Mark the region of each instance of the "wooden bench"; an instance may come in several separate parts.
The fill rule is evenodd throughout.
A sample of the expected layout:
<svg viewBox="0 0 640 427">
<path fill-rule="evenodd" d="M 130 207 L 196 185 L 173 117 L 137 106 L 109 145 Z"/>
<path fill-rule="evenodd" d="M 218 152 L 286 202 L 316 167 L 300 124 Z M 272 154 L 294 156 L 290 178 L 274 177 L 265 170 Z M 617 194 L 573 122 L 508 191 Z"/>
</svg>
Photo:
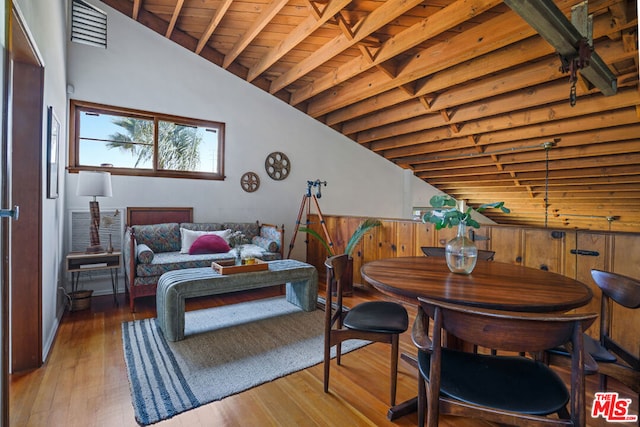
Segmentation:
<svg viewBox="0 0 640 427">
<path fill-rule="evenodd" d="M 269 270 L 234 274 L 222 275 L 210 268 L 197 268 L 172 271 L 163 274 L 159 279 L 156 296 L 157 316 L 158 325 L 168 341 L 178 341 L 184 339 L 185 315 L 185 299 L 279 285 L 286 283 L 286 295 L 287 301 L 300 307 L 305 311 L 313 311 L 316 307 L 318 291 L 318 275 L 315 267 L 300 261 L 287 259 L 269 262 Z"/>
</svg>

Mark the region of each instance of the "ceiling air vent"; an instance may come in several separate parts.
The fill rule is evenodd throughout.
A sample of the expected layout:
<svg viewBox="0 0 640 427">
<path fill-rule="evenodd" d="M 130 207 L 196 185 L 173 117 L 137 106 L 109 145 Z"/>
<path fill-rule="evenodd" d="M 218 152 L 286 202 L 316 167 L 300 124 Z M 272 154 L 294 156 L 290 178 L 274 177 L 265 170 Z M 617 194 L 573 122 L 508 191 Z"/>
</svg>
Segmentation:
<svg viewBox="0 0 640 427">
<path fill-rule="evenodd" d="M 72 5 L 71 34 L 71 41 L 98 47 L 106 48 L 107 44 L 107 17 L 106 13 L 87 3 L 81 0 L 73 0 Z"/>
</svg>

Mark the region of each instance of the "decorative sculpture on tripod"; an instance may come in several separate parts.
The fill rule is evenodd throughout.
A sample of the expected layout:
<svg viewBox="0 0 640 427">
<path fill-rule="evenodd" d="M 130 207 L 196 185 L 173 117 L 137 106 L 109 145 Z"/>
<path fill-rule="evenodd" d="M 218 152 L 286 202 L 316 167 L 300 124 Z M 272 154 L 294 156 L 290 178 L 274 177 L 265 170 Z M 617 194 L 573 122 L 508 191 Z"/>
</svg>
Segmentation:
<svg viewBox="0 0 640 427">
<path fill-rule="evenodd" d="M 321 190 L 322 185 L 326 186 L 328 182 L 318 180 L 312 181 L 307 181 L 307 191 L 303 197 L 300 207 L 296 222 L 296 226 L 289 246 L 289 250 L 286 258 L 289 259 L 294 246 L 297 233 L 301 223 L 302 216 L 305 210 L 306 205 L 307 219 L 306 224 L 308 227 L 308 219 L 310 211 L 310 200 L 313 200 L 320 219 L 329 249 L 333 247 L 333 242 L 329 234 L 317 199 L 322 197 Z M 317 188 L 316 194 L 312 194 L 312 188 Z"/>
</svg>

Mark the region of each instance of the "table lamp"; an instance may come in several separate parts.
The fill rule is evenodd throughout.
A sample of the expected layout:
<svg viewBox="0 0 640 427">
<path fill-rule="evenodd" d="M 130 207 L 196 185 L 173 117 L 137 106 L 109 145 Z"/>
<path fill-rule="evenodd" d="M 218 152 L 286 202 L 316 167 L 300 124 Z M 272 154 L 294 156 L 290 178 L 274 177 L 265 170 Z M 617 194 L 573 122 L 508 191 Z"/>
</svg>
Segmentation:
<svg viewBox="0 0 640 427">
<path fill-rule="evenodd" d="M 104 248 L 100 244 L 100 240 L 98 231 L 100 224 L 100 217 L 99 204 L 95 197 L 112 197 L 111 175 L 109 172 L 79 171 L 78 176 L 78 182 L 76 194 L 79 196 L 90 196 L 94 198 L 90 203 L 90 213 L 91 217 L 90 230 L 90 246 L 86 248 L 86 253 L 95 253 L 104 252 Z"/>
</svg>

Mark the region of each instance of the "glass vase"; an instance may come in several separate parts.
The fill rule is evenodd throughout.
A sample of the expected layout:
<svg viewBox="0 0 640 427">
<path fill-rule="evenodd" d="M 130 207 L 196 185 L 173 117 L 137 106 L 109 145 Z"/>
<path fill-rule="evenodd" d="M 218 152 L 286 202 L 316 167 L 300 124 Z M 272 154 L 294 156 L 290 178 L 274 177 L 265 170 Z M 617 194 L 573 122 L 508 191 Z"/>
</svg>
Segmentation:
<svg viewBox="0 0 640 427">
<path fill-rule="evenodd" d="M 470 274 L 475 267 L 477 260 L 477 256 L 478 252 L 474 242 L 469 239 L 466 235 L 466 224 L 460 223 L 458 226 L 457 236 L 448 242 L 445 247 L 446 261 L 451 272 L 462 274 Z"/>
<path fill-rule="evenodd" d="M 236 247 L 235 249 L 234 247 L 235 257 L 235 265 L 238 266 L 242 265 L 242 252 L 240 247 Z"/>
</svg>

